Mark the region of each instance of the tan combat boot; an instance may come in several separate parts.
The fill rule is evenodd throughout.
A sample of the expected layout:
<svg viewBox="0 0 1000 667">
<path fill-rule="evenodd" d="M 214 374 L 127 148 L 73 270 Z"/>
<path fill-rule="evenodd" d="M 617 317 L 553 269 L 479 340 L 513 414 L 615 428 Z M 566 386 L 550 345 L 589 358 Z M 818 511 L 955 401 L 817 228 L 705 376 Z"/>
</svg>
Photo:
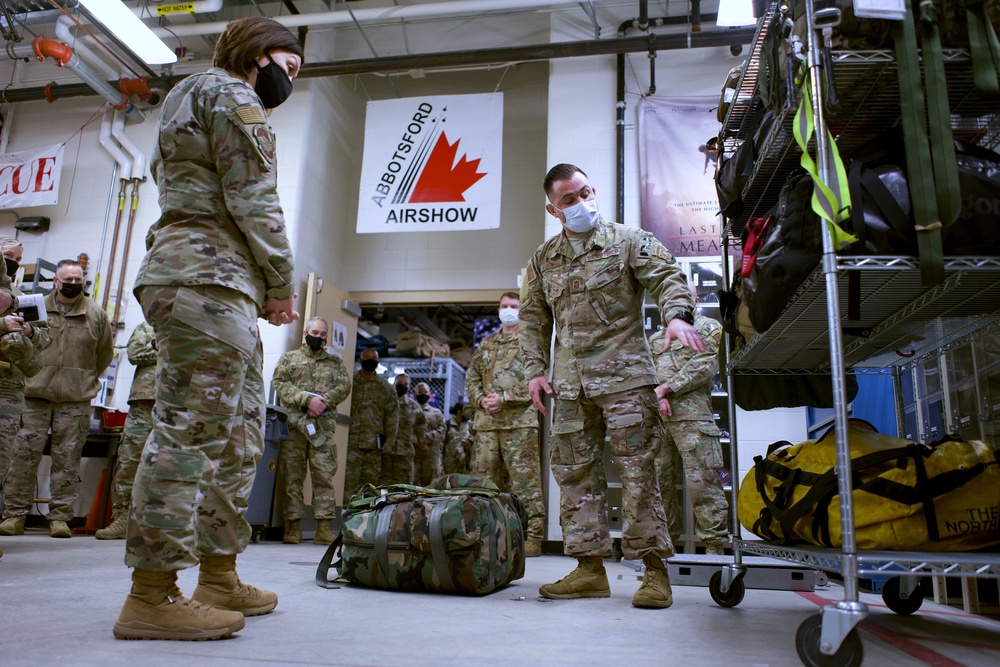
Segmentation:
<svg viewBox="0 0 1000 667">
<path fill-rule="evenodd" d="M 334 532 L 331 529 L 329 520 L 319 520 L 313 540 L 314 544 L 328 545 L 333 543 L 335 536 Z"/>
<path fill-rule="evenodd" d="M 554 583 L 541 586 L 539 592 L 544 597 L 552 599 L 603 598 L 610 597 L 610 588 L 602 557 L 598 556 L 578 557 L 578 566 L 565 577 Z"/>
<path fill-rule="evenodd" d="M 201 557 L 198 584 L 191 598 L 205 604 L 240 612 L 245 616 L 254 616 L 270 613 L 276 606 L 278 597 L 276 593 L 242 583 L 236 571 L 236 555 L 212 555 Z"/>
<path fill-rule="evenodd" d="M 18 516 L 12 517 L 0 522 L 0 535 L 12 536 L 23 535 L 26 516 L 22 515 Z"/>
<path fill-rule="evenodd" d="M 113 634 L 118 639 L 149 640 L 186 640 L 193 641 L 217 639 L 231 635 L 244 627 L 245 623 L 243 615 L 237 612 L 216 608 L 182 597 L 176 585 L 177 572 L 162 572 L 149 570 L 135 569 L 132 575 L 133 585 L 114 627 Z"/>
<path fill-rule="evenodd" d="M 124 539 L 126 534 L 128 519 L 127 511 L 114 512 L 112 522 L 106 527 L 98 530 L 95 534 L 96 539 L 107 540 Z"/>
<path fill-rule="evenodd" d="M 648 555 L 643 558 L 645 566 L 645 572 L 642 584 L 633 596 L 632 606 L 642 608 L 666 608 L 672 606 L 672 592 L 667 568 L 663 561 L 655 556 Z"/>
<path fill-rule="evenodd" d="M 51 520 L 49 523 L 49 531 L 50 537 L 59 538 L 71 538 L 73 533 L 66 522 L 57 520 Z"/>
<path fill-rule="evenodd" d="M 525 556 L 529 558 L 534 557 L 538 557 L 542 555 L 542 550 L 540 541 L 534 540 L 528 540 L 525 544 Z"/>
<path fill-rule="evenodd" d="M 283 539 L 283 543 L 288 544 L 299 544 L 301 541 L 301 531 L 300 520 L 296 519 L 297 520 L 290 520 L 285 522 Z"/>
</svg>

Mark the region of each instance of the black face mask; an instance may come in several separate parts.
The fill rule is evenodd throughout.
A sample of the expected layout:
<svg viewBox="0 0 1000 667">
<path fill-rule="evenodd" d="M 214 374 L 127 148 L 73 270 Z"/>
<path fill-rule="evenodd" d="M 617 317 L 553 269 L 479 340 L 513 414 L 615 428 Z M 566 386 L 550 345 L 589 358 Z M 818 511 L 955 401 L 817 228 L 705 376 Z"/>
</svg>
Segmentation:
<svg viewBox="0 0 1000 667">
<path fill-rule="evenodd" d="M 266 109 L 274 109 L 283 103 L 290 95 L 293 87 L 291 80 L 282 68 L 271 59 L 269 63 L 263 67 L 256 63 L 257 75 L 254 89 Z"/>
<path fill-rule="evenodd" d="M 305 336 L 305 341 L 308 347 L 313 351 L 318 351 L 323 348 L 325 342 L 324 338 L 308 335 Z"/>
<path fill-rule="evenodd" d="M 67 299 L 73 299 L 79 296 L 83 291 L 83 285 L 79 283 L 63 283 L 59 291 L 62 296 Z"/>
<path fill-rule="evenodd" d="M 379 361 L 375 359 L 367 359 L 361 361 L 361 367 L 364 371 L 369 372 L 373 372 L 377 369 Z"/>
<path fill-rule="evenodd" d="M 417 402 L 421 405 L 425 404 L 429 401 L 430 397 L 429 395 L 421 394 L 417 394 L 415 398 Z"/>
<path fill-rule="evenodd" d="M 408 391 L 408 385 L 404 384 L 396 384 L 395 387 L 397 396 L 402 397 L 406 395 Z"/>
<path fill-rule="evenodd" d="M 19 263 L 11 259 L 5 257 L 4 259 L 6 271 L 7 276 L 13 278 L 19 267 Z"/>
</svg>

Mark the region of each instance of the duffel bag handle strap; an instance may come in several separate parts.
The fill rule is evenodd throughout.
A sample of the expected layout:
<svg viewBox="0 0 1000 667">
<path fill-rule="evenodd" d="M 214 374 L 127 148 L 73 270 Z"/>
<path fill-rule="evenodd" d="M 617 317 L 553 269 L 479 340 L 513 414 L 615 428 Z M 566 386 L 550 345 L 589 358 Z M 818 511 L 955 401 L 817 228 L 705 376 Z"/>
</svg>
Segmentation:
<svg viewBox="0 0 1000 667">
<path fill-rule="evenodd" d="M 336 553 L 343 545 L 343 535 L 342 530 L 329 546 L 320 560 L 316 573 L 315 580 L 318 586 L 328 589 L 338 589 L 341 587 L 334 582 L 337 580 L 329 580 L 328 575 L 329 570 L 333 567 L 337 569 L 339 576 L 339 569 L 342 562 L 339 558 L 337 563 L 333 566 L 333 559 Z"/>
<path fill-rule="evenodd" d="M 443 516 L 448 504 L 447 498 L 434 503 L 430 513 L 428 530 L 433 564 L 434 569 L 439 578 L 442 590 L 448 592 L 455 592 L 455 587 L 450 570 L 448 557 L 444 542 L 443 529 Z"/>
</svg>

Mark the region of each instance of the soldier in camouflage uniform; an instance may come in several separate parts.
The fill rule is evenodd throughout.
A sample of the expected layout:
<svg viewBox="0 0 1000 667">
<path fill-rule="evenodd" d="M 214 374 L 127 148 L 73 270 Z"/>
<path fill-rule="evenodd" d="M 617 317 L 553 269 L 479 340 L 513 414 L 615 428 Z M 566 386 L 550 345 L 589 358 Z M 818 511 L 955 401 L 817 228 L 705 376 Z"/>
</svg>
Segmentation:
<svg viewBox="0 0 1000 667">
<path fill-rule="evenodd" d="M 470 468 L 472 474 L 489 478 L 502 490 L 511 492 L 518 496 L 525 508 L 527 517 L 525 554 L 529 557 L 540 556 L 545 524 L 545 508 L 542 494 L 538 420 L 537 412 L 532 403 L 524 370 L 524 359 L 518 341 L 518 319 L 519 295 L 509 292 L 502 295 L 498 310 L 502 326 L 500 331 L 483 339 L 474 354 L 466 374 L 466 391 L 472 404 L 478 407 L 474 423 L 476 432 Z"/>
<path fill-rule="evenodd" d="M 284 479 L 284 543 L 299 543 L 301 539 L 300 520 L 304 513 L 303 486 L 307 462 L 311 473 L 313 515 L 318 523 L 313 542 L 317 544 L 331 544 L 335 538 L 329 522 L 336 518 L 337 501 L 334 484 L 338 461 L 336 443 L 334 437 L 338 404 L 346 400 L 351 388 L 350 378 L 340 359 L 323 349 L 327 339 L 328 325 L 322 318 L 312 318 L 305 326 L 303 347 L 282 354 L 273 376 L 273 384 L 280 405 L 287 409 L 290 437 L 280 443 L 279 470 Z"/>
<path fill-rule="evenodd" d="M 471 443 L 470 422 L 464 416 L 464 403 L 459 402 L 452 406 L 450 412 L 452 416 L 447 423 L 443 459 L 443 474 L 468 473 L 469 469 L 468 465 Z"/>
<path fill-rule="evenodd" d="M 0 361 L 0 486 L 2 486 L 9 467 L 10 459 L 16 440 L 25 403 L 24 394 L 25 378 L 22 366 L 29 372 L 36 371 L 38 353 L 50 345 L 51 341 L 46 322 L 28 323 L 12 309 L 12 297 L 22 294 L 11 282 L 23 256 L 23 246 L 16 238 L 2 235 L 0 242 L 4 263 L 4 270 L 0 271 Z M 19 530 L 23 532 L 23 517 L 0 523 L 0 535 L 16 534 Z"/>
<path fill-rule="evenodd" d="M 644 580 L 631 602 L 636 607 L 666 608 L 673 602 L 664 558 L 674 554 L 656 480 L 655 460 L 663 426 L 657 412 L 654 365 L 643 333 L 641 311 L 644 288 L 658 305 L 667 328 L 667 342 L 677 339 L 700 352 L 705 347 L 692 324 L 694 307 L 683 274 L 672 256 L 652 235 L 637 228 L 606 222 L 598 213 L 595 193 L 583 171 L 573 165 L 561 164 L 548 171 L 543 186 L 548 199 L 547 212 L 561 221 L 563 232 L 543 243 L 529 262 L 522 291 L 519 335 L 531 397 L 539 410 L 548 415 L 541 393 L 555 394 L 550 453 L 552 471 L 561 489 L 560 517 L 566 554 L 578 557 L 579 566 L 561 581 L 540 587 L 540 594 L 549 598 L 609 597 L 610 591 L 602 560 L 611 551 L 601 450 L 606 435 L 623 487 L 622 551 L 626 559 L 643 559 L 646 569 Z M 555 359 L 548 357 L 553 333 L 555 337 Z M 544 375 L 551 366 L 555 392 Z"/>
<path fill-rule="evenodd" d="M 427 486 L 434 479 L 442 474 L 442 456 L 446 425 L 443 413 L 438 409 L 430 405 L 431 393 L 428 383 L 420 382 L 415 389 L 415 399 L 422 409 L 426 420 L 426 428 L 424 437 L 418 445 L 415 454 L 415 483 L 422 486 Z"/>
<path fill-rule="evenodd" d="M 414 468 L 415 446 L 424 439 L 426 428 L 426 418 L 418 403 L 408 396 L 410 381 L 408 375 L 400 374 L 395 377 L 395 387 L 398 405 L 398 424 L 396 441 L 390 453 L 383 453 L 380 484 L 413 484 Z"/>
<path fill-rule="evenodd" d="M 99 378 L 108 366 L 114 355 L 111 328 L 106 313 L 83 294 L 84 279 L 81 265 L 73 259 L 58 262 L 54 281 L 55 289 L 44 298 L 52 344 L 39 355 L 40 371 L 25 381 L 25 407 L 6 482 L 4 520 L 0 530 L 8 534 L 21 532 L 35 495 L 37 471 L 47 441 L 52 458 L 49 511 L 46 516 L 51 537 L 68 538 L 72 536 L 68 523 L 74 516 L 73 506 L 80 490 L 79 465 L 92 414 L 90 402 L 100 390 Z"/>
<path fill-rule="evenodd" d="M 694 510 L 696 536 L 704 543 L 708 554 L 723 554 L 728 534 L 728 504 L 719 473 L 724 464 L 719 440 L 720 432 L 714 420 L 710 393 L 718 370 L 717 356 L 723 328 L 717 321 L 696 312 L 694 326 L 705 343 L 706 351 L 698 353 L 674 340 L 667 351 L 663 350 L 664 333 L 662 329 L 651 336 L 649 342 L 656 367 L 657 378 L 662 383 L 656 389 L 665 428 L 665 438 L 657 462 L 659 484 L 663 497 L 673 499 L 678 480 L 678 468 L 682 465 L 686 488 Z M 676 502 L 664 502 L 671 537 L 679 536 L 682 528 L 681 506 Z M 689 283 L 692 296 L 698 302 L 695 286 Z"/>
<path fill-rule="evenodd" d="M 242 583 L 236 571 L 236 557 L 249 544 L 251 529 L 245 518 L 256 465 L 262 453 L 265 401 L 258 316 L 277 326 L 295 321 L 293 260 L 277 195 L 275 140 L 266 111 L 285 101 L 302 63 L 302 49 L 293 34 L 275 21 L 257 17 L 235 20 L 217 40 L 212 70 L 185 78 L 172 89 L 163 102 L 150 168 L 158 186 L 161 215 L 146 236 L 147 254 L 138 270 L 134 291 L 156 336 L 158 368 L 153 428 L 137 472 L 129 518 L 126 564 L 133 568 L 133 585 L 113 630 L 118 639 L 216 639 L 243 628 L 244 616 L 271 612 L 277 604 L 277 595 Z M 182 596 L 176 585 L 177 571 L 200 564 L 198 585 L 190 599 Z"/>
<path fill-rule="evenodd" d="M 399 409 L 394 391 L 376 372 L 380 360 L 375 349 L 366 349 L 360 355 L 361 370 L 354 376 L 352 392 L 351 413 L 352 422 L 349 433 L 344 487 L 344 506 L 348 504 L 353 495 L 365 484 L 378 484 L 382 463 L 382 456 L 391 452 L 396 441 Z"/>
<path fill-rule="evenodd" d="M 109 526 L 96 532 L 96 539 L 124 539 L 126 535 L 129 508 L 135 476 L 145 443 L 153 426 L 152 412 L 155 395 L 156 368 L 157 354 L 153 329 L 148 323 L 143 322 L 132 332 L 127 345 L 127 355 L 130 362 L 136 366 L 128 400 L 129 408 L 124 427 L 122 440 L 118 449 L 118 470 L 114 486 L 113 521 Z"/>
</svg>

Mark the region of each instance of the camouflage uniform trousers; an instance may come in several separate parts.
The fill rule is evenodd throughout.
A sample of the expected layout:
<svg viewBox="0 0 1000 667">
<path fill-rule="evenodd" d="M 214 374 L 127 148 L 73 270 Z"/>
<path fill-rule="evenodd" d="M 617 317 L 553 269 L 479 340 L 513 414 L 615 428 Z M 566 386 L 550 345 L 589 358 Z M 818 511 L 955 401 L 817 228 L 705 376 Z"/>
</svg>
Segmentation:
<svg viewBox="0 0 1000 667">
<path fill-rule="evenodd" d="M 381 454 L 381 471 L 379 479 L 379 485 L 400 484 L 412 484 L 414 480 L 414 455 Z"/>
<path fill-rule="evenodd" d="M 466 451 L 460 440 L 446 442 L 443 457 L 442 474 L 463 473 L 469 473 L 466 457 Z"/>
<path fill-rule="evenodd" d="M 115 514 L 127 512 L 131 501 L 132 491 L 136 473 L 143 450 L 153 425 L 152 411 L 154 401 L 138 399 L 131 401 L 124 427 L 122 439 L 118 449 L 118 467 L 114 490 L 113 510 Z"/>
<path fill-rule="evenodd" d="M 515 429 L 481 430 L 476 433 L 470 468 L 471 474 L 493 480 L 501 490 L 513 493 L 521 500 L 527 515 L 527 539 L 533 541 L 540 541 L 544 539 L 545 510 L 542 491 L 539 434 L 537 428 L 519 428 Z"/>
<path fill-rule="evenodd" d="M 724 466 L 719 439 L 715 434 L 718 430 L 714 422 L 684 421 L 664 421 L 665 440 L 657 460 L 658 478 L 661 491 L 666 499 L 667 489 L 675 490 L 671 498 L 676 498 L 676 490 L 679 480 L 679 470 L 683 470 L 684 481 L 695 517 L 695 535 L 700 540 L 728 537 L 728 502 L 718 472 Z M 670 535 L 675 538 L 683 532 L 682 505 L 677 502 L 666 502 L 664 507 L 668 520 Z"/>
<path fill-rule="evenodd" d="M 550 448 L 550 460 L 553 473 L 561 489 L 560 514 L 565 554 L 576 557 L 611 554 L 611 542 L 607 520 L 606 485 L 601 448 L 607 435 L 610 440 L 610 452 L 622 482 L 623 520 L 621 544 L 624 557 L 630 560 L 642 559 L 646 554 L 665 559 L 675 554 L 668 531 L 656 477 L 655 461 L 662 436 L 662 421 L 657 412 L 658 405 L 651 385 L 635 389 L 588 398 L 581 394 L 576 400 L 555 400 Z"/>
<path fill-rule="evenodd" d="M 347 454 L 344 488 L 344 495 L 343 502 L 346 507 L 350 500 L 365 484 L 378 485 L 382 463 L 382 455 L 380 450 L 375 448 L 365 449 L 349 448 Z"/>
<path fill-rule="evenodd" d="M 144 286 L 137 291 L 146 319 L 154 328 L 158 353 L 154 425 L 137 470 L 130 510 L 125 562 L 128 566 L 169 572 L 197 565 L 201 555 L 234 555 L 246 550 L 252 531 L 245 517 L 257 463 L 262 455 L 265 408 L 261 345 L 257 329 L 258 305 L 240 291 L 218 286 Z"/>
<path fill-rule="evenodd" d="M 7 473 L 21 423 L 21 417 L 25 404 L 23 390 L 16 390 L 5 388 L 0 388 L 0 486 L 2 486 Z"/>
<path fill-rule="evenodd" d="M 26 398 L 21 427 L 13 452 L 5 486 L 5 503 L 4 518 L 27 515 L 34 499 L 38 467 L 48 439 L 52 462 L 50 476 L 50 499 L 47 520 L 69 522 L 74 516 L 74 504 L 78 495 L 80 483 L 79 468 L 82 451 L 89 428 L 92 409 L 89 401 L 75 402 L 53 402 L 41 399 Z"/>
<path fill-rule="evenodd" d="M 311 439 L 296 428 L 291 428 L 290 437 L 281 442 L 279 448 L 279 472 L 283 479 L 283 513 L 285 521 L 301 519 L 305 511 L 303 490 L 307 461 L 312 483 L 312 505 L 314 518 L 318 520 L 330 520 L 336 517 L 335 511 L 337 503 L 334 484 L 334 479 L 338 468 L 336 443 L 332 432 L 321 430 Z"/>
<path fill-rule="evenodd" d="M 414 458 L 415 474 L 415 483 L 422 486 L 427 486 L 434 479 L 442 475 L 442 453 L 443 443 L 434 443 L 429 446 L 428 451 L 423 451 L 418 447 Z"/>
</svg>

